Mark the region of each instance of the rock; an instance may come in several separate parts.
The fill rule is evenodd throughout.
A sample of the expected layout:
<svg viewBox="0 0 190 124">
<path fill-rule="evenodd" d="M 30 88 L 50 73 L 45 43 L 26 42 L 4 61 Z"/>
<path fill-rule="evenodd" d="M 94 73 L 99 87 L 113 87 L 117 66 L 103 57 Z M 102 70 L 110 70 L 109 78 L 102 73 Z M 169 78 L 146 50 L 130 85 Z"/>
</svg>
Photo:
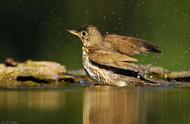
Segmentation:
<svg viewBox="0 0 190 124">
<path fill-rule="evenodd" d="M 66 75 L 66 70 L 65 66 L 55 62 L 43 61 L 32 61 L 30 60 L 23 63 L 19 63 L 15 66 L 7 66 L 4 64 L 0 64 L 0 87 L 3 88 L 17 88 L 25 86 L 28 87 L 38 87 L 44 85 L 57 84 L 61 80 L 72 78 L 71 76 Z"/>
</svg>

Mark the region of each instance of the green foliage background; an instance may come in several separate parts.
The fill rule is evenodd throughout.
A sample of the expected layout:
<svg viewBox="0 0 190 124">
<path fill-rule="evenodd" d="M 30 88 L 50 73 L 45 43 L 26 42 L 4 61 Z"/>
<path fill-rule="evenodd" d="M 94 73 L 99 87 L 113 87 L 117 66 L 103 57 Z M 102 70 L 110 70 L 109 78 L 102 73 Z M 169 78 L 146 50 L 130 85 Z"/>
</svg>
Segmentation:
<svg viewBox="0 0 190 124">
<path fill-rule="evenodd" d="M 5 58 L 12 57 L 19 61 L 23 61 L 28 59 L 41 60 L 47 60 L 56 61 L 66 65 L 70 69 L 78 69 L 82 67 L 81 60 L 81 47 L 80 40 L 72 36 L 65 31 L 67 29 L 79 28 L 84 23 L 96 25 L 102 33 L 106 35 L 106 32 L 139 37 L 152 42 L 160 46 L 162 53 L 159 57 L 152 55 L 138 56 L 142 63 L 150 63 L 154 65 L 162 66 L 171 70 L 189 70 L 190 68 L 189 58 L 190 50 L 190 8 L 189 6 L 190 2 L 186 0 L 159 0 L 155 1 L 145 0 L 97 0 L 95 1 L 85 0 L 10 0 L 1 0 L 0 3 L 0 61 L 3 62 Z"/>
</svg>

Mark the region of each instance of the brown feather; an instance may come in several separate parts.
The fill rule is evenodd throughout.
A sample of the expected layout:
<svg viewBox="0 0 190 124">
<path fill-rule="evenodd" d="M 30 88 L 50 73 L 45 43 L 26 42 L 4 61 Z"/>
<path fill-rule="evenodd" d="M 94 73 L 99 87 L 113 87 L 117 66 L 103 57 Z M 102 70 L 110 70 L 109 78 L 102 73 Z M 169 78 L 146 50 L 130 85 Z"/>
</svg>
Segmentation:
<svg viewBox="0 0 190 124">
<path fill-rule="evenodd" d="M 131 69 L 135 69 L 132 67 L 136 67 L 131 63 L 129 62 L 137 62 L 138 60 L 136 59 L 123 54 L 121 54 L 117 52 L 103 49 L 96 49 L 98 48 L 94 49 L 92 48 L 90 49 L 89 50 L 89 59 L 95 63 L 102 65 L 114 67 L 124 69 L 129 69 L 131 66 Z"/>
<path fill-rule="evenodd" d="M 104 36 L 104 41 L 102 43 L 103 46 L 109 49 L 112 49 L 120 53 L 129 55 L 131 56 L 137 54 L 145 53 L 150 52 L 160 53 L 161 52 L 158 47 L 141 39 L 130 37 L 117 35 L 115 34 L 111 34 Z"/>
</svg>

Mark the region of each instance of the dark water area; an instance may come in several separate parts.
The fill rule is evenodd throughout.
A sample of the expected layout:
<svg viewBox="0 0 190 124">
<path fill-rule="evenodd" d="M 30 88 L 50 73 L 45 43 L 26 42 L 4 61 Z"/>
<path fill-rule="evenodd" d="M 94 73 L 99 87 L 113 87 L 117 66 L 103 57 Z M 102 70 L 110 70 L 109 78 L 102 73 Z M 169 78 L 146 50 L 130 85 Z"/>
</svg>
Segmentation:
<svg viewBox="0 0 190 124">
<path fill-rule="evenodd" d="M 145 88 L 141 87 L 131 88 L 125 88 L 109 87 L 105 86 L 103 87 L 99 87 L 83 88 L 75 87 L 62 89 L 52 90 L 53 89 L 45 90 L 0 90 L 0 124 L 31 124 L 36 123 L 43 124 L 47 123 L 66 124 L 103 124 L 107 123 L 110 124 L 170 124 L 168 123 L 176 124 L 190 124 L 190 110 L 189 106 L 190 102 L 189 96 L 190 92 L 189 88 Z"/>
</svg>

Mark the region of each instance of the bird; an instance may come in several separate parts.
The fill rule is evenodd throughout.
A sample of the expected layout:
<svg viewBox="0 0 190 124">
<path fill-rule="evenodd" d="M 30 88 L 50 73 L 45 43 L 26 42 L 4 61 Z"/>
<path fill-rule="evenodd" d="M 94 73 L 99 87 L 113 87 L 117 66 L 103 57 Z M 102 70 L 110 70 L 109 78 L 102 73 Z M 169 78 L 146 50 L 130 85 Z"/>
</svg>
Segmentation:
<svg viewBox="0 0 190 124">
<path fill-rule="evenodd" d="M 125 86 L 137 86 L 147 84 L 154 84 L 153 80 L 149 80 L 150 78 L 146 69 L 136 64 L 139 60 L 133 57 L 133 56 L 137 54 L 143 54 L 151 52 L 154 53 L 161 53 L 161 51 L 158 46 L 155 45 L 149 42 L 142 39 L 129 36 L 124 36 L 116 34 L 110 34 L 102 35 L 98 28 L 92 25 L 83 25 L 77 30 L 66 30 L 70 33 L 80 38 L 80 39 L 82 43 L 82 60 L 84 69 L 89 77 L 97 83 L 95 84 L 104 85 L 109 85 L 122 87 Z"/>
</svg>

